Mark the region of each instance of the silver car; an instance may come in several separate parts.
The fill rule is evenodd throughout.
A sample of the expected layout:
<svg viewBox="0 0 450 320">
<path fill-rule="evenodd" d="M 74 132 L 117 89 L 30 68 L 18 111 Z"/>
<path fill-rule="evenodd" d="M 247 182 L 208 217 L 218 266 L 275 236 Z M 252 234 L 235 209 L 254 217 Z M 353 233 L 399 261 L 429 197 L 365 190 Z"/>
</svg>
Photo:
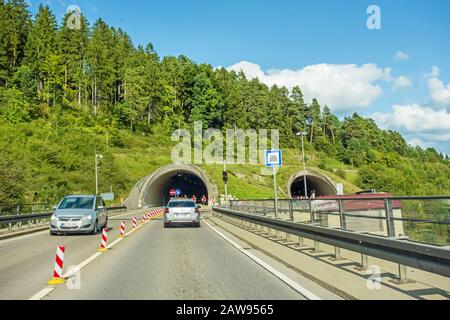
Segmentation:
<svg viewBox="0 0 450 320">
<path fill-rule="evenodd" d="M 200 227 L 200 206 L 196 204 L 193 200 L 187 199 L 171 199 L 168 203 L 165 209 L 164 218 L 164 226 L 165 228 L 169 227 L 173 224 L 184 224 L 188 223 L 195 227 Z"/>
<path fill-rule="evenodd" d="M 108 220 L 107 210 L 104 202 L 101 197 L 93 195 L 78 195 L 74 196 L 66 196 L 60 203 L 51 217 L 50 226 L 50 235 L 55 235 L 59 233 L 65 234 L 70 233 L 87 233 L 96 234 L 100 227 L 103 228 L 107 228 Z"/>
</svg>

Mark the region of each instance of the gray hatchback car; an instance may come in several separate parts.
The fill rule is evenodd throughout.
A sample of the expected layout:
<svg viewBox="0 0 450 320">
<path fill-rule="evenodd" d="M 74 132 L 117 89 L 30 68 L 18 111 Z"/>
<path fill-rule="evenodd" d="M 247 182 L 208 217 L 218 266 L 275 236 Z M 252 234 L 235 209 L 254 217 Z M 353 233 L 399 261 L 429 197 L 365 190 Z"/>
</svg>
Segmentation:
<svg viewBox="0 0 450 320">
<path fill-rule="evenodd" d="M 200 206 L 196 204 L 193 200 L 187 199 L 171 199 L 168 203 L 165 209 L 164 218 L 164 226 L 165 228 L 169 227 L 173 224 L 184 224 L 188 223 L 195 227 L 200 227 Z"/>
<path fill-rule="evenodd" d="M 108 220 L 107 210 L 104 202 L 101 197 L 93 195 L 77 195 L 73 196 L 66 196 L 60 203 L 51 217 L 50 226 L 50 234 L 55 236 L 58 232 L 64 234 L 71 233 L 87 233 L 96 234 L 100 227 L 103 228 L 107 228 Z"/>
</svg>

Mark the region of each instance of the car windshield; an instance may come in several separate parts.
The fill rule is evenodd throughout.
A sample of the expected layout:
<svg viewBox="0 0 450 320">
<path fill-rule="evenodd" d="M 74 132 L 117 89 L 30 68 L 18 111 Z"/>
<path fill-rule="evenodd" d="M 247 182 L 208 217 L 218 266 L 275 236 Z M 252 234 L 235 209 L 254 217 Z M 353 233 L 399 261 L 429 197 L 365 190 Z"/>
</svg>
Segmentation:
<svg viewBox="0 0 450 320">
<path fill-rule="evenodd" d="M 168 205 L 169 208 L 186 207 L 195 207 L 195 203 L 192 201 L 173 201 L 175 202 L 170 202 Z"/>
<path fill-rule="evenodd" d="M 66 197 L 61 203 L 59 207 L 59 209 L 92 209 L 93 207 L 94 202 L 94 198 L 92 197 Z"/>
</svg>

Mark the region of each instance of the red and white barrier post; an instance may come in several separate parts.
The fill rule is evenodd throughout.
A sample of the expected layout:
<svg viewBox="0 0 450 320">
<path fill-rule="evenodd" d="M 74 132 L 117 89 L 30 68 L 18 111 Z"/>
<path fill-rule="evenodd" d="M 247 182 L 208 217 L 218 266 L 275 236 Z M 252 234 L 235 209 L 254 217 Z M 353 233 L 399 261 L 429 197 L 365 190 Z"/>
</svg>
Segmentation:
<svg viewBox="0 0 450 320">
<path fill-rule="evenodd" d="M 46 283 L 50 285 L 55 285 L 64 283 L 65 280 L 62 277 L 63 266 L 65 247 L 63 246 L 57 246 L 55 261 L 54 267 L 53 276 L 51 280 Z"/>
<path fill-rule="evenodd" d="M 142 226 L 145 222 L 145 218 L 144 217 L 146 216 L 143 215 L 141 220 L 141 224 Z"/>
<path fill-rule="evenodd" d="M 122 221 L 120 227 L 120 238 L 124 238 L 125 236 L 125 223 L 126 222 Z"/>
<path fill-rule="evenodd" d="M 107 247 L 107 237 L 108 229 L 106 228 L 103 229 L 101 244 L 100 249 L 99 247 L 98 252 L 106 252 L 107 250 L 106 245 Z"/>
<path fill-rule="evenodd" d="M 133 230 L 136 229 L 137 225 L 137 218 L 135 215 L 133 218 Z"/>
</svg>

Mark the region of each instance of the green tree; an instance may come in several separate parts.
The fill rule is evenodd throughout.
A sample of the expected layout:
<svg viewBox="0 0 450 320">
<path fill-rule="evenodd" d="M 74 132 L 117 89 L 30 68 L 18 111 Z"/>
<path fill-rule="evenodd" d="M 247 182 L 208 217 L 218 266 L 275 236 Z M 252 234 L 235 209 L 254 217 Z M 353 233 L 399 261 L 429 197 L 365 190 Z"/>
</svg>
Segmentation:
<svg viewBox="0 0 450 320">
<path fill-rule="evenodd" d="M 74 25 L 73 16 L 76 13 L 68 13 L 64 16 L 61 28 L 59 30 L 57 38 L 59 51 L 61 57 L 60 62 L 63 67 L 64 79 L 64 84 L 63 89 L 65 98 L 72 102 L 76 101 L 79 107 L 82 104 L 83 84 L 85 81 L 85 73 L 84 67 L 86 63 L 86 57 L 88 38 L 88 23 L 85 17 L 81 14 L 74 17 L 79 19 L 79 24 Z"/>
<path fill-rule="evenodd" d="M 37 15 L 29 34 L 25 49 L 25 60 L 31 71 L 35 79 L 37 86 L 37 93 L 40 98 L 44 98 L 49 106 L 49 90 L 52 90 L 47 85 L 47 76 L 55 76 L 49 73 L 49 67 L 55 63 L 56 45 L 56 20 L 49 7 L 40 5 Z"/>
</svg>

